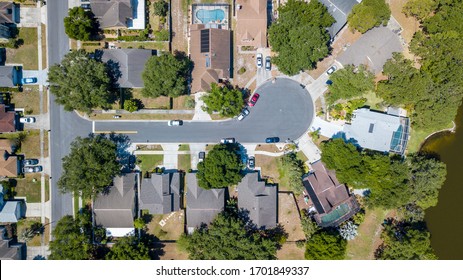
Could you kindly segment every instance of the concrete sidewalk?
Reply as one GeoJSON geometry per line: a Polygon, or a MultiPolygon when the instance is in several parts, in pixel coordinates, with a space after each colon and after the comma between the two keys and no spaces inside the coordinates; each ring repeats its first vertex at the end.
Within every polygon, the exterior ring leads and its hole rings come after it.
{"type": "Polygon", "coordinates": [[[203,92],[199,92],[194,95],[195,97],[195,112],[193,118],[193,120],[212,120],[210,116],[207,112],[203,111],[202,108],[204,106],[204,102],[201,99],[201,97],[208,93],[203,92]]]}
{"type": "Polygon", "coordinates": [[[164,144],[162,145],[163,151],[163,167],[166,169],[177,169],[178,167],[178,152],[179,144],[164,144]]]}

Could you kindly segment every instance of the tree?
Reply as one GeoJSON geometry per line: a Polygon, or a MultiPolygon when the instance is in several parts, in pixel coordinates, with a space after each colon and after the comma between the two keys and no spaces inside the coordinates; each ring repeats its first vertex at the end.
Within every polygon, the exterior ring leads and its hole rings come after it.
{"type": "Polygon", "coordinates": [[[220,144],[221,145],[215,145],[204,160],[198,164],[198,174],[197,172],[198,185],[202,188],[206,189],[219,188],[224,188],[239,183],[242,177],[240,173],[242,167],[241,158],[236,150],[236,146],[220,144]]]}
{"type": "Polygon", "coordinates": [[[168,3],[163,0],[161,0],[153,3],[154,13],[155,15],[164,17],[167,15],[168,9],[168,3]]]}
{"type": "Polygon", "coordinates": [[[364,65],[360,65],[357,69],[352,65],[348,65],[343,69],[341,69],[335,72],[331,75],[330,79],[333,83],[328,86],[330,92],[327,99],[330,104],[334,104],[337,100],[342,99],[349,99],[360,96],[369,91],[374,91],[374,74],[368,71],[364,65]]]}
{"type": "Polygon", "coordinates": [[[78,51],[73,51],[65,55],[61,63],[51,66],[48,75],[51,90],[55,96],[55,102],[59,104],[64,105],[64,109],[68,111],[75,110],[83,111],[89,114],[93,108],[100,107],[104,109],[109,109],[111,101],[110,83],[111,81],[105,64],[92,58],[83,50],[78,51]]]}
{"type": "Polygon", "coordinates": [[[63,173],[61,177],[58,181],[58,186],[62,192],[71,192],[80,193],[86,197],[92,196],[110,186],[114,177],[120,173],[121,167],[117,160],[116,151],[116,144],[102,135],[91,135],[90,137],[84,138],[79,137],[71,143],[71,153],[63,158],[63,173]]]}
{"type": "Polygon", "coordinates": [[[307,3],[303,1],[290,0],[284,5],[279,7],[279,16],[276,22],[271,25],[268,32],[269,36],[269,42],[273,51],[279,54],[272,59],[273,63],[278,66],[279,70],[284,73],[290,75],[294,75],[303,70],[308,69],[313,69],[318,61],[326,57],[329,53],[328,43],[330,38],[326,28],[332,25],[335,21],[329,13],[324,5],[317,1],[311,1],[307,3]]]}
{"type": "Polygon", "coordinates": [[[64,20],[65,33],[71,38],[77,40],[85,41],[89,41],[97,29],[96,21],[94,18],[92,12],[86,11],[81,7],[75,7],[69,10],[69,16],[65,17],[64,20]]]}
{"type": "Polygon", "coordinates": [[[133,112],[137,111],[139,108],[139,102],[136,102],[138,101],[134,99],[124,100],[124,108],[126,111],[133,112]]]}
{"type": "Polygon", "coordinates": [[[285,177],[288,178],[288,184],[289,182],[288,189],[293,192],[295,195],[299,195],[303,192],[304,188],[302,182],[302,176],[304,173],[303,162],[297,158],[296,154],[292,152],[293,153],[288,153],[281,157],[280,159],[283,172],[285,177]]]}
{"type": "Polygon", "coordinates": [[[144,87],[142,92],[143,96],[155,98],[161,96],[177,97],[187,92],[187,76],[191,63],[188,58],[179,55],[175,56],[170,53],[164,53],[159,56],[151,56],[145,65],[145,68],[142,74],[142,78],[144,82],[144,87]]]}
{"type": "Polygon", "coordinates": [[[198,260],[276,260],[276,252],[280,245],[277,240],[268,235],[263,231],[256,230],[241,218],[233,213],[225,213],[219,214],[215,220],[208,226],[204,226],[197,229],[190,235],[183,235],[178,242],[178,246],[183,250],[189,253],[189,259],[198,260]]]}
{"type": "Polygon", "coordinates": [[[135,236],[127,236],[117,239],[117,240],[109,252],[106,256],[106,260],[149,260],[150,258],[149,253],[149,249],[144,243],[139,241],[135,236]]]}
{"type": "Polygon", "coordinates": [[[140,230],[141,229],[145,228],[146,224],[143,218],[138,218],[134,220],[134,226],[135,228],[140,230]]]}
{"type": "Polygon", "coordinates": [[[386,4],[385,0],[364,0],[359,4],[355,5],[349,15],[347,20],[351,30],[357,30],[362,33],[364,33],[373,28],[382,25],[386,25],[391,15],[391,11],[388,4],[386,4]]]}
{"type": "Polygon", "coordinates": [[[315,234],[319,229],[319,228],[317,224],[308,213],[306,210],[301,210],[301,223],[302,229],[305,235],[307,241],[308,240],[313,236],[311,235],[315,234]]]}
{"type": "Polygon", "coordinates": [[[419,20],[420,21],[422,21],[429,17],[431,14],[437,7],[439,3],[435,0],[410,0],[404,5],[403,9],[403,13],[408,17],[412,16],[419,20]]]}
{"type": "Polygon", "coordinates": [[[310,260],[341,260],[345,258],[346,252],[347,241],[342,238],[336,230],[321,230],[314,234],[311,238],[306,244],[305,259],[310,260]]]}
{"type": "Polygon", "coordinates": [[[212,114],[214,111],[219,112],[220,116],[227,117],[232,117],[238,115],[241,111],[244,104],[243,95],[241,91],[237,89],[230,88],[226,86],[219,87],[216,83],[211,83],[211,90],[201,99],[204,101],[206,108],[207,113],[212,114]]]}

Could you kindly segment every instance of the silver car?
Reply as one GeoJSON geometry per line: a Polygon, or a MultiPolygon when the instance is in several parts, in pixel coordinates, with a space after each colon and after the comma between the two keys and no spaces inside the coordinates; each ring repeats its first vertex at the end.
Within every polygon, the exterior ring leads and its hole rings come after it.
{"type": "Polygon", "coordinates": [[[249,116],[250,111],[249,113],[249,110],[246,108],[245,107],[241,113],[237,118],[239,121],[243,120],[248,114],[249,116]]]}
{"type": "Polygon", "coordinates": [[[261,68],[263,64],[263,55],[260,53],[258,53],[256,57],[256,64],[258,68],[261,68]]]}

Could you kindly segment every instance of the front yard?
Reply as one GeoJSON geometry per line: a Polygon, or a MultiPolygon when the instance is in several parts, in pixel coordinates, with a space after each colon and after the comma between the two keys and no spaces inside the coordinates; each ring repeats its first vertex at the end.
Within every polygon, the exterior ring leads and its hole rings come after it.
{"type": "Polygon", "coordinates": [[[10,103],[14,105],[15,108],[23,108],[26,115],[32,114],[35,115],[40,114],[40,94],[38,86],[23,86],[23,92],[14,92],[10,93],[10,103]]]}
{"type": "Polygon", "coordinates": [[[163,155],[137,155],[137,161],[140,161],[139,165],[142,172],[150,172],[155,168],[163,164],[163,155]]]}
{"type": "MultiPolygon", "coordinates": [[[[25,174],[25,178],[21,178],[13,179],[12,178],[13,182],[16,182],[16,186],[14,187],[15,197],[26,197],[26,201],[29,203],[37,203],[41,202],[41,173],[29,173],[25,174]]],[[[48,180],[49,176],[47,174],[45,177],[45,201],[49,201],[49,184],[48,180]]]]}
{"type": "Polygon", "coordinates": [[[7,48],[6,59],[6,64],[23,64],[23,69],[28,70],[38,70],[38,47],[37,32],[37,28],[31,28],[21,27],[23,28],[18,28],[19,32],[16,40],[22,40],[23,44],[18,47],[17,49],[7,48]]]}

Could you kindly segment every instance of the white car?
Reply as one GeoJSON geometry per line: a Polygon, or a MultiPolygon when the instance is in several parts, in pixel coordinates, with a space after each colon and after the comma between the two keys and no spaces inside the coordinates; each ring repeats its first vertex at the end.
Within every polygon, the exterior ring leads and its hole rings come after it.
{"type": "Polygon", "coordinates": [[[183,125],[183,121],[181,120],[170,120],[172,121],[168,121],[168,126],[181,126],[183,125]]]}
{"type": "Polygon", "coordinates": [[[240,121],[244,119],[247,115],[249,115],[250,112],[249,111],[247,108],[244,108],[243,110],[237,118],[240,121]]]}
{"type": "Polygon", "coordinates": [[[21,117],[19,121],[21,122],[19,123],[35,123],[36,119],[33,117],[21,117]]]}
{"type": "Polygon", "coordinates": [[[220,140],[220,143],[223,144],[234,144],[235,142],[235,138],[224,138],[220,140]]]}
{"type": "Polygon", "coordinates": [[[260,53],[258,53],[256,57],[256,63],[258,68],[261,68],[263,64],[263,55],[260,53]]]}
{"type": "Polygon", "coordinates": [[[329,75],[330,75],[336,71],[337,69],[338,68],[334,65],[332,66],[328,69],[326,73],[329,75]]]}

